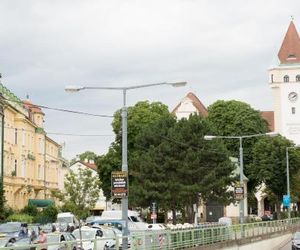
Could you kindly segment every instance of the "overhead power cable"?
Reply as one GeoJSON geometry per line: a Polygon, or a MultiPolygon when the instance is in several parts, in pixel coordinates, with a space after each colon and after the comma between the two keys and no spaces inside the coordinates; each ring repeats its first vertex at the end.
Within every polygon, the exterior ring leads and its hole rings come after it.
{"type": "MultiPolygon", "coordinates": [[[[32,104],[28,103],[27,105],[30,107],[35,108],[33,107],[47,109],[61,112],[65,112],[77,114],[91,116],[107,118],[111,118],[115,117],[113,115],[109,115],[95,114],[79,111],[70,110],[59,108],[55,108],[47,106],[35,104],[32,104]]],[[[25,104],[21,101],[14,100],[3,97],[4,100],[17,103],[24,105],[25,104]]]]}
{"type": "MultiPolygon", "coordinates": [[[[53,132],[48,132],[45,134],[54,135],[59,135],[70,136],[87,137],[104,137],[108,136],[106,137],[114,136],[114,134],[77,134],[69,133],[53,132]]],[[[5,129],[11,129],[19,131],[23,131],[27,132],[34,133],[34,131],[25,129],[21,129],[12,127],[4,126],[5,129]]]]}

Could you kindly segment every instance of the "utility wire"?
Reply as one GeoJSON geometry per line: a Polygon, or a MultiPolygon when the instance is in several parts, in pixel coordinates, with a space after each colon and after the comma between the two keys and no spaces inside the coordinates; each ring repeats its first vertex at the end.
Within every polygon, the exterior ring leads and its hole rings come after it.
{"type": "MultiPolygon", "coordinates": [[[[62,112],[66,112],[76,114],[91,116],[107,118],[112,118],[115,117],[111,115],[107,115],[93,114],[89,113],[80,111],[69,110],[60,108],[54,108],[42,105],[34,104],[27,104],[30,108],[34,107],[46,109],[62,112]]],[[[21,101],[14,100],[10,99],[8,99],[2,96],[3,99],[7,101],[18,103],[23,105],[25,104],[21,101]]]]}
{"type": "MultiPolygon", "coordinates": [[[[87,137],[104,137],[108,136],[106,137],[115,136],[112,134],[77,134],[69,133],[53,132],[48,132],[45,134],[58,135],[70,136],[87,137]]],[[[20,131],[31,132],[31,133],[35,133],[34,131],[25,129],[21,129],[12,127],[4,126],[4,128],[9,129],[20,131]]]]}

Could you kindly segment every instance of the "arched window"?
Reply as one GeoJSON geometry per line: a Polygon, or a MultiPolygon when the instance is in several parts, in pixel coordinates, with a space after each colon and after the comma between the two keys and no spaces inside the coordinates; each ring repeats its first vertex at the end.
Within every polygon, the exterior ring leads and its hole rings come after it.
{"type": "Polygon", "coordinates": [[[289,82],[289,77],[290,76],[286,75],[284,77],[284,82],[289,82]]]}
{"type": "Polygon", "coordinates": [[[296,75],[296,82],[300,82],[300,75],[296,75]]]}

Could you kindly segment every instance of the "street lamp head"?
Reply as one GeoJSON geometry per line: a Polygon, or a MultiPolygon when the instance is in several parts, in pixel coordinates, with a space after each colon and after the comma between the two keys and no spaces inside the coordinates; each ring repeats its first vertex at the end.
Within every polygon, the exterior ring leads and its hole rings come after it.
{"type": "Polygon", "coordinates": [[[204,138],[204,140],[211,140],[216,138],[216,136],[210,135],[205,135],[204,138]]]}
{"type": "Polygon", "coordinates": [[[69,85],[68,85],[65,87],[65,91],[68,92],[77,92],[85,88],[81,86],[69,85]]]}
{"type": "Polygon", "coordinates": [[[280,134],[277,132],[269,132],[264,135],[266,135],[272,137],[278,136],[280,134]]]}
{"type": "Polygon", "coordinates": [[[176,87],[181,87],[186,86],[187,82],[172,82],[174,83],[169,83],[171,86],[176,87]]]}

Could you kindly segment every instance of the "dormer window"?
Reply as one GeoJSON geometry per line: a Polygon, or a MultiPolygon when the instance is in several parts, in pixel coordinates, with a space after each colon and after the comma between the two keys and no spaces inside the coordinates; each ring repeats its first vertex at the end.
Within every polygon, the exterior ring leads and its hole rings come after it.
{"type": "Polygon", "coordinates": [[[296,78],[296,82],[300,82],[300,75],[297,75],[296,78]]]}
{"type": "Polygon", "coordinates": [[[287,59],[288,60],[295,60],[296,58],[297,57],[293,54],[290,54],[287,59]]]}
{"type": "Polygon", "coordinates": [[[285,81],[283,82],[289,82],[289,76],[287,75],[285,75],[283,80],[285,81]]]}

